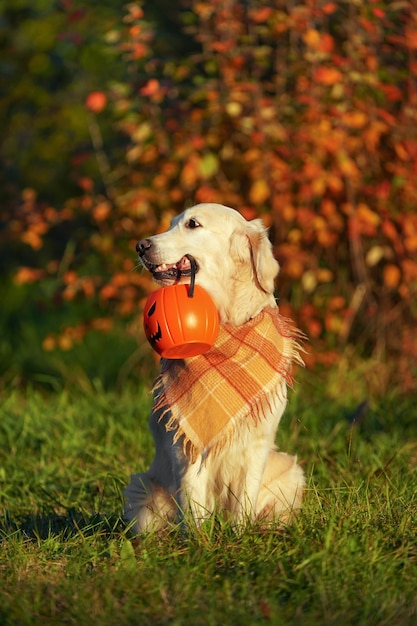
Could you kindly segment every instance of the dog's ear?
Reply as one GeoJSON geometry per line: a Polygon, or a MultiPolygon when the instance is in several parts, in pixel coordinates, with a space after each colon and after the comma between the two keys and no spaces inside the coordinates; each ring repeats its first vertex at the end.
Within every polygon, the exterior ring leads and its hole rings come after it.
{"type": "Polygon", "coordinates": [[[274,293],[274,280],[279,271],[279,265],[272,253],[272,246],[267,234],[267,231],[261,219],[256,219],[246,223],[244,229],[234,234],[232,242],[232,253],[242,263],[250,263],[259,286],[265,293],[274,293]]]}
{"type": "Polygon", "coordinates": [[[255,274],[260,286],[266,293],[274,293],[274,280],[279,271],[279,265],[272,252],[272,245],[268,237],[266,229],[261,219],[255,219],[248,223],[248,230],[247,234],[251,252],[251,257],[255,274]]]}

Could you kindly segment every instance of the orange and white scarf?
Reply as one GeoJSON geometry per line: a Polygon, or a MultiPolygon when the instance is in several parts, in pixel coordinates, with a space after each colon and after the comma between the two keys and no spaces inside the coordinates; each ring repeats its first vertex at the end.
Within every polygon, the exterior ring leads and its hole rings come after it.
{"type": "Polygon", "coordinates": [[[167,430],[175,430],[174,442],[183,437],[184,448],[194,461],[200,453],[204,457],[210,452],[214,453],[240,426],[249,420],[256,424],[272,407],[283,388],[283,384],[293,385],[292,366],[294,362],[303,364],[300,354],[302,349],[299,343],[303,336],[290,321],[281,316],[277,307],[269,307],[240,327],[222,323],[215,345],[205,354],[182,360],[162,359],[161,370],[154,386],[155,409],[160,411],[160,420],[164,415],[168,418],[166,426],[167,430]]]}

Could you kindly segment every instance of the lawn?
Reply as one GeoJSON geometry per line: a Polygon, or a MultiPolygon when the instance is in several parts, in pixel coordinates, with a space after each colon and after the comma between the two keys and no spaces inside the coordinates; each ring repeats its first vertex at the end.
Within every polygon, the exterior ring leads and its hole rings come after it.
{"type": "Polygon", "coordinates": [[[304,507],[294,524],[286,529],[250,527],[237,535],[220,519],[209,520],[201,530],[174,528],[169,533],[132,538],[121,520],[122,491],[130,473],[147,467],[152,457],[152,443],[147,426],[150,397],[148,384],[130,385],[120,394],[89,389],[45,393],[35,390],[1,392],[0,422],[0,623],[4,625],[142,625],[294,624],[313,625],[335,624],[376,626],[417,625],[417,455],[416,396],[387,395],[367,397],[360,377],[356,380],[329,381],[305,371],[292,395],[278,438],[283,450],[297,453],[309,477],[304,507]]]}

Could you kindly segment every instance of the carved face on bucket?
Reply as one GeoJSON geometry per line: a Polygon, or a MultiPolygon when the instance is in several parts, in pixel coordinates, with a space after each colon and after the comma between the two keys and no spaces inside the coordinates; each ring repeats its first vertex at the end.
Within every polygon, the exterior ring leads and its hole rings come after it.
{"type": "Polygon", "coordinates": [[[158,319],[158,315],[156,314],[158,305],[157,301],[153,300],[150,304],[151,305],[144,310],[144,325],[145,333],[152,347],[156,349],[158,341],[160,341],[162,337],[162,333],[160,325],[158,319]]]}

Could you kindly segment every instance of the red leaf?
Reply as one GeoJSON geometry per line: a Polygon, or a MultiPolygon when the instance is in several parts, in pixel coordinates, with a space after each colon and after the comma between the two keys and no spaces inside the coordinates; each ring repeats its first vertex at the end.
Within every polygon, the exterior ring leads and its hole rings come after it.
{"type": "Polygon", "coordinates": [[[100,113],[105,107],[107,103],[107,98],[104,92],[100,91],[92,91],[87,97],[85,101],[85,105],[87,109],[94,113],[100,113]]]}

